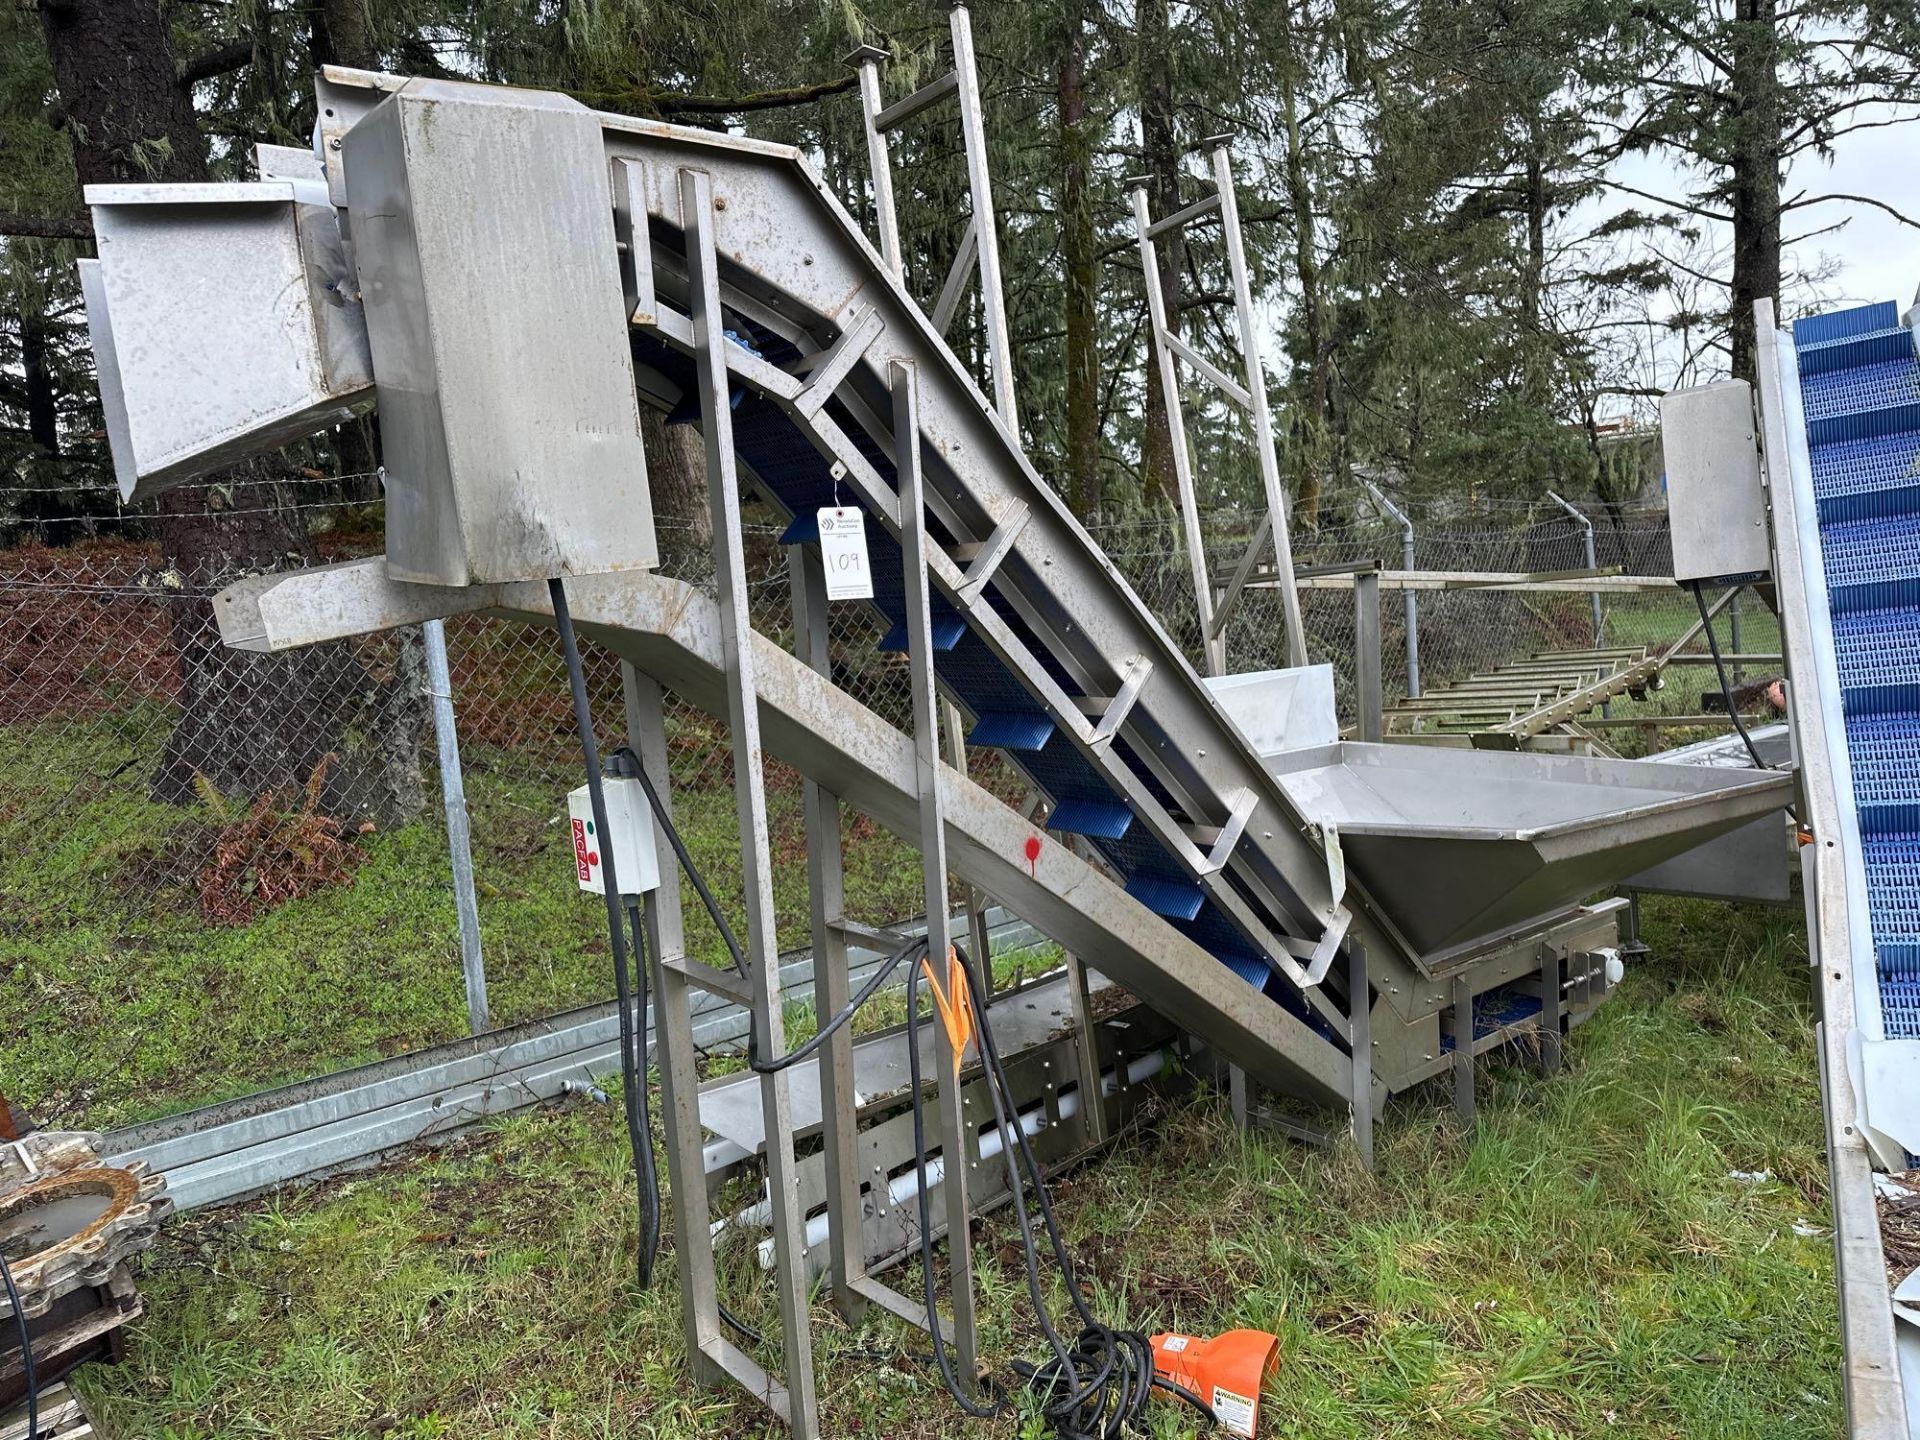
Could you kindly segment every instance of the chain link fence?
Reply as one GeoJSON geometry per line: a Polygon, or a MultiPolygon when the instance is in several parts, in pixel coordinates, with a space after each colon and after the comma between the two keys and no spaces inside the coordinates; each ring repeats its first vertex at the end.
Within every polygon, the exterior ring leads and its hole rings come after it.
{"type": "MultiPolygon", "coordinates": [[[[46,1123],[118,1124],[455,1037],[468,1029],[450,867],[418,631],[357,638],[287,656],[253,656],[221,644],[210,598],[233,574],[182,575],[165,564],[149,518],[105,514],[21,527],[27,538],[0,553],[0,1087],[46,1123]]],[[[563,797],[582,777],[563,662],[552,630],[463,616],[445,624],[493,1024],[508,1024],[607,999],[610,982],[601,908],[582,903],[573,879],[563,797]]],[[[1419,596],[1420,665],[1427,688],[1537,649],[1589,644],[1592,620],[1586,596],[1464,592],[1419,596]]],[[[731,750],[725,725],[669,697],[668,734],[678,823],[725,906],[741,909],[731,750]]],[[[1415,556],[1421,568],[1463,571],[1576,569],[1585,564],[1581,527],[1563,515],[1416,516],[1415,556]]],[[[1093,531],[1149,609],[1192,657],[1200,654],[1198,615],[1177,522],[1159,517],[1093,531]]],[[[852,811],[842,821],[850,919],[881,925],[919,910],[918,854],[852,811]]],[[[881,625],[863,605],[832,607],[835,681],[895,725],[908,725],[905,656],[880,652],[881,625]]],[[[805,945],[807,894],[800,777],[771,759],[766,781],[782,944],[805,945]]],[[[748,523],[749,591],[757,629],[784,645],[792,643],[788,580],[774,516],[762,513],[748,523]]],[[[321,559],[347,559],[378,548],[371,510],[329,480],[298,506],[321,559]]],[[[1401,560],[1400,527],[1364,517],[1295,537],[1299,565],[1401,560]]],[[[1343,708],[1352,706],[1352,593],[1314,589],[1303,597],[1310,653],[1335,664],[1343,708]]],[[[1251,589],[1228,627],[1231,670],[1285,663],[1278,594],[1251,589]]],[[[1663,515],[1598,524],[1599,561],[1645,575],[1668,567],[1663,515]]],[[[590,692],[603,749],[623,740],[619,665],[588,647],[590,692]]],[[[1622,639],[1685,623],[1672,596],[1609,600],[1607,626],[1622,639]]],[[[1383,595],[1385,686],[1390,698],[1406,690],[1405,616],[1398,595],[1383,595]]],[[[1216,573],[1230,571],[1253,529],[1249,516],[1209,516],[1206,535],[1216,573]]],[[[1002,758],[971,753],[974,779],[1016,805],[1025,787],[1002,758]]],[[[663,546],[696,584],[710,579],[699,537],[665,535],[663,546]]],[[[724,964],[720,939],[688,893],[689,951],[724,964]]]]}

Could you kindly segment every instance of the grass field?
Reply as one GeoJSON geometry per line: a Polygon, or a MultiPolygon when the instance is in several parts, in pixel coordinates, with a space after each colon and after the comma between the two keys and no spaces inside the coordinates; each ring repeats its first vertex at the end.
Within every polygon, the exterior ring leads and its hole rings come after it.
{"type": "MultiPolygon", "coordinates": [[[[1842,1423],[1816,1070],[1798,918],[1673,901],[1648,906],[1653,958],[1573,1041],[1566,1070],[1544,1083],[1516,1061],[1486,1066],[1478,1126],[1460,1134],[1437,1087],[1400,1098],[1380,1129],[1378,1174],[1362,1173],[1352,1155],[1234,1133],[1215,1097],[1185,1101],[1056,1188],[1069,1237],[1103,1314],[1147,1328],[1268,1327],[1284,1342],[1262,1434],[1308,1437],[1833,1437],[1842,1423]]],[[[216,1437],[687,1436],[770,1434],[750,1405],[686,1385],[670,1256],[653,1291],[633,1288],[634,1195],[618,1108],[579,1103],[499,1122],[445,1149],[168,1228],[141,1280],[148,1307],[125,1365],[80,1376],[104,1433],[130,1440],[212,1440],[216,1437]]],[[[0,1087],[48,1124],[116,1125],[451,1037],[466,1029],[439,813],[353,842],[364,855],[354,880],[228,928],[200,920],[193,881],[213,833],[208,815],[149,803],[144,783],[166,716],[134,704],[84,720],[0,726],[0,1087]]],[[[573,888],[557,816],[571,772],[537,773],[476,706],[466,758],[494,1017],[512,1022],[604,997],[609,986],[601,912],[573,888]]],[[[1029,1414],[973,1425],[943,1396],[914,1336],[879,1316],[852,1330],[815,1305],[821,1388],[829,1435],[1024,1437],[1041,1433],[1029,1414]]],[[[986,1221],[976,1254],[989,1354],[997,1369],[1039,1350],[1005,1217],[986,1221]]],[[[873,921],[914,912],[919,878],[912,851],[849,821],[848,892],[873,921]]],[[[708,776],[675,796],[689,842],[729,904],[738,872],[732,791],[708,776]]],[[[806,909],[795,786],[772,789],[781,937],[799,943],[806,909]]],[[[1613,617],[1615,639],[1649,644],[1685,628],[1691,604],[1665,599],[1613,617]]],[[[740,1246],[730,1252],[729,1304],[766,1330],[778,1330],[769,1288],[740,1246]]],[[[1645,710],[1691,713],[1712,671],[1676,668],[1645,710]]],[[[1776,631],[1750,607],[1745,649],[1777,649],[1776,631]]],[[[690,908],[691,947],[718,962],[718,940],[690,908]]],[[[1644,750],[1693,737],[1613,732],[1644,750]]],[[[1186,1416],[1163,1407],[1155,1433],[1188,1434],[1186,1416]]],[[[863,1019],[898,1019],[897,996],[863,1019]]]]}
{"type": "MultiPolygon", "coordinates": [[[[1842,1427],[1822,1145],[1802,939],[1794,916],[1665,901],[1649,907],[1653,955],[1570,1045],[1568,1067],[1545,1083],[1515,1062],[1486,1068],[1478,1127],[1459,1134],[1434,1089],[1397,1100],[1381,1131],[1378,1175],[1364,1174],[1352,1155],[1234,1134],[1217,1099],[1169,1108],[1148,1131],[1057,1184],[1066,1230],[1105,1315],[1150,1328],[1268,1327],[1282,1337],[1282,1367],[1265,1400],[1264,1435],[1310,1437],[1829,1437],[1842,1427]],[[1734,1170],[1772,1172],[1761,1184],[1731,1179],[1734,1170]]],[[[180,1221],[164,1235],[142,1281],[149,1308],[124,1366],[83,1371],[82,1387],[115,1437],[752,1436],[766,1429],[748,1404],[685,1383],[670,1262],[650,1293],[632,1286],[633,1189],[616,1111],[586,1104],[509,1120],[452,1147],[255,1205],[180,1221]]],[[[912,1335],[883,1317],[851,1330],[814,1307],[827,1434],[1035,1436],[1030,1417],[968,1424],[938,1389],[912,1335]]],[[[995,1219],[975,1253],[990,1358],[1035,1354],[1006,1221],[995,1219]]],[[[738,1258],[726,1282],[733,1308],[774,1329],[769,1286],[738,1258]]],[[[1162,1406],[1155,1433],[1188,1434],[1185,1416],[1162,1406]]]]}
{"type": "MultiPolygon", "coordinates": [[[[151,715],[134,710],[80,726],[61,721],[0,727],[0,837],[0,928],[0,1088],[46,1125],[116,1126],[459,1036],[468,1029],[444,830],[437,803],[409,825],[353,840],[363,857],[352,881],[275,908],[241,926],[210,925],[200,917],[194,877],[211,852],[214,826],[205,812],[153,803],[145,795],[155,730],[151,715]],[[57,811],[58,823],[7,830],[7,819],[57,811]]],[[[465,761],[483,944],[495,1024],[533,1019],[612,995],[602,909],[574,886],[562,819],[570,775],[534,775],[510,751],[470,744],[465,761]]],[[[846,820],[847,888],[862,917],[882,922],[918,909],[918,857],[865,819],[846,820]]],[[[676,793],[680,828],[723,903],[739,908],[733,790],[712,785],[676,793]]],[[[804,944],[807,924],[806,869],[793,852],[802,834],[798,783],[769,786],[776,902],[785,944],[804,944]]],[[[699,959],[724,964],[722,944],[688,891],[688,947],[699,959]]]]}

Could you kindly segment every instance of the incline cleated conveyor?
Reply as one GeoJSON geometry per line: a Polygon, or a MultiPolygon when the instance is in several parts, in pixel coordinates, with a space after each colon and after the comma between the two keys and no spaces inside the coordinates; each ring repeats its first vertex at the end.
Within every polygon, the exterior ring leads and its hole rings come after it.
{"type": "MultiPolygon", "coordinates": [[[[906,603],[896,540],[900,528],[885,385],[891,365],[917,372],[923,461],[934,535],[932,640],[939,683],[973,720],[970,743],[998,748],[1050,802],[1050,833],[1086,844],[1122,877],[1127,894],[1219,959],[1225,984],[1251,984],[1345,1050],[1353,1013],[1343,967],[1332,963],[1342,944],[1364,948],[1380,1012],[1373,1022],[1383,1085],[1394,1090],[1445,1067],[1438,1014],[1457,999],[1457,972],[1488,962],[1473,990],[1537,989],[1542,924],[1617,877],[1604,868],[1505,929],[1452,937],[1442,972],[1371,887],[1394,879],[1327,853],[1330,814],[1306,814],[1214,702],[1187,658],[1033,467],[963,367],[797,152],[706,132],[604,117],[608,151],[632,198],[621,225],[647,273],[629,275],[636,291],[635,368],[673,418],[691,421],[691,323],[683,316],[686,264],[678,173],[689,166],[710,172],[736,396],[730,419],[737,456],[754,483],[791,517],[785,540],[811,543],[820,506],[857,503],[867,516],[884,650],[904,643],[906,603]]],[[[1635,837],[1671,855],[1780,803],[1773,786],[1732,781],[1721,791],[1676,800],[1635,837]]],[[[1606,781],[1596,780],[1586,808],[1598,818],[1608,810],[1606,781]]],[[[1462,825],[1496,824],[1496,817],[1461,811],[1462,825]]]]}
{"type": "MultiPolygon", "coordinates": [[[[216,601],[227,643],[266,651],[476,610],[573,624],[623,658],[629,730],[645,771],[669,791],[663,689],[726,720],[733,754],[747,925],[736,968],[714,971],[684,953],[678,885],[660,885],[645,906],[685,1329],[697,1376],[730,1375],[803,1434],[817,1433],[806,1323],[807,1192],[795,1167],[793,1074],[773,1062],[756,1070],[785,1355],[784,1386],[722,1334],[704,1188],[688,993],[722,993],[749,1005],[769,1054],[785,1048],[762,751],[804,775],[810,920],[824,1011],[850,1014],[839,806],[860,809],[919,846],[933,959],[943,951],[951,870],[1272,1090],[1351,1113],[1362,1151],[1384,1095],[1450,1071],[1461,1110],[1471,1110],[1475,1056],[1525,1034],[1551,1067],[1566,1032],[1602,1002],[1620,971],[1612,883],[1778,809],[1791,785],[1785,775],[1354,744],[1263,754],[1217,701],[1178,646],[1032,466],[974,380],[796,150],[590,111],[559,95],[327,70],[316,150],[265,157],[292,177],[241,187],[115,187],[90,191],[103,246],[83,278],[123,489],[158,488],[379,401],[389,475],[386,558],[234,584],[216,601]],[[866,519],[878,647],[907,654],[914,722],[909,736],[832,683],[819,510],[856,506],[866,519]],[[638,401],[703,429],[717,593],[657,575],[638,401]],[[740,518],[743,487],[782,509],[796,623],[792,654],[752,628],[740,518]],[[936,686],[1046,800],[1045,839],[1026,817],[940,762],[936,686]],[[220,244],[248,261],[211,332],[201,311],[220,244]],[[236,378],[229,388],[174,384],[199,371],[236,378]]],[[[818,1075],[830,1277],[848,1318],[869,1302],[921,1324],[926,1309],[865,1273],[860,1235],[901,1203],[868,1148],[899,1114],[862,1131],[849,1033],[829,1027],[818,1075]]],[[[1064,1082],[1036,1050],[1020,1125],[1057,1126],[1076,1087],[1083,1115],[1148,1056],[1105,1054],[1078,965],[1067,966],[1080,1074],[1064,1082]]],[[[938,1084],[942,1204],[963,1215],[984,1136],[962,1085],[938,1084]]],[[[949,1229],[958,1370],[973,1370],[971,1274],[965,1226],[949,1229]]],[[[968,1043],[952,1009],[934,1035],[936,1057],[961,1071],[968,1043]]],[[[596,862],[583,820],[573,833],[582,884],[596,862]]]]}
{"type": "Polygon", "coordinates": [[[423,614],[465,608],[447,597],[473,585],[646,569],[656,561],[634,397],[707,432],[727,515],[745,484],[786,512],[786,545],[819,563],[817,513],[829,504],[859,508],[866,522],[881,650],[906,651],[923,585],[931,679],[969,720],[971,744],[1000,751],[1044,799],[1050,845],[1095,856],[1118,878],[1122,899],[1213,959],[1206,985],[1250,996],[1295,1020],[1374,1101],[1449,1068],[1446,1039],[1474,1011],[1534,1015],[1558,1036],[1604,996],[1612,910],[1582,903],[1622,877],[1742,824],[1781,802],[1777,777],[1709,779],[1636,767],[1631,779],[1513,754],[1467,784],[1349,746],[1303,777],[1255,750],[1168,633],[1047,484],[959,360],[797,150],[745,138],[590,112],[559,95],[332,70],[320,82],[319,157],[283,151],[269,159],[289,177],[213,192],[149,186],[95,189],[107,243],[84,275],[122,483],[138,494],[379,400],[391,467],[387,577],[443,592],[423,614]],[[245,349],[249,392],[182,388],[150,357],[213,341],[187,298],[211,238],[250,258],[213,352],[192,363],[216,371],[245,349]],[[905,513],[896,456],[914,453],[920,515],[905,513]],[[904,537],[923,529],[926,560],[906,567],[904,537]]]}
{"type": "Polygon", "coordinates": [[[1796,321],[1790,335],[1775,329],[1770,304],[1757,305],[1759,413],[1772,515],[1773,560],[1792,695],[1790,718],[1802,775],[1800,821],[1811,841],[1802,855],[1818,1006],[1850,1434],[1868,1440],[1906,1440],[1920,1414],[1920,1311],[1891,1304],[1872,1170],[1907,1170],[1920,1143],[1920,354],[1892,303],[1876,304],[1796,321]]]}
{"type": "MultiPolygon", "coordinates": [[[[909,612],[890,387],[898,371],[914,375],[929,547],[930,649],[938,686],[970,719],[970,744],[998,749],[1048,802],[1045,834],[1060,847],[1089,850],[1119,878],[1123,896],[1218,962],[1213,985],[1244,988],[1293,1018],[1344,1067],[1359,1018],[1369,1036],[1359,1089],[1379,1099],[1453,1066],[1446,1039],[1469,1008],[1564,1030],[1602,998],[1613,912],[1580,903],[1618,879],[1777,807],[1784,781],[1665,779],[1646,766],[1648,791],[1628,796],[1609,775],[1539,770],[1539,756],[1510,755],[1497,783],[1459,786],[1454,801],[1413,796],[1432,781],[1350,750],[1333,763],[1369,779],[1295,792],[1219,707],[1184,653],[1034,468],[963,366],[798,151],[734,136],[599,114],[613,210],[606,242],[618,248],[635,377],[643,397],[678,423],[702,423],[688,234],[710,231],[717,263],[732,446],[742,479],[786,512],[788,545],[815,545],[820,507],[854,505],[865,514],[881,650],[906,647],[909,612]],[[1444,871],[1461,924],[1409,924],[1409,897],[1434,894],[1433,875],[1406,873],[1405,854],[1444,871]],[[1353,815],[1348,800],[1385,784],[1386,830],[1404,822],[1422,837],[1412,850],[1383,842],[1380,814],[1353,815]],[[1572,826],[1612,825],[1597,853],[1575,854],[1535,813],[1572,826]],[[695,172],[713,197],[696,227],[681,209],[695,172]],[[1336,838],[1348,819],[1362,821],[1349,855],[1336,838]],[[1516,850],[1530,880],[1508,896],[1516,850]],[[1349,994],[1357,957],[1369,982],[1363,996],[1349,994]]],[[[513,104],[523,92],[332,71],[323,87],[322,143],[344,135],[396,90],[427,108],[513,104]]],[[[551,96],[525,99],[551,113],[551,96]]]]}
{"type": "Polygon", "coordinates": [[[1794,322],[1794,330],[1828,600],[1869,905],[1880,1028],[1886,1038],[1920,1038],[1920,362],[1911,330],[1899,323],[1894,304],[1887,302],[1794,322]]]}

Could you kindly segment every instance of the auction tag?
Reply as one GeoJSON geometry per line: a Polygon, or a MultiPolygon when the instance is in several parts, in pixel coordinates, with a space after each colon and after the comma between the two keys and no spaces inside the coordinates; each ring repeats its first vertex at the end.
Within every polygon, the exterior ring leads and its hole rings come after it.
{"type": "Polygon", "coordinates": [[[831,600],[872,598],[874,591],[864,528],[864,512],[852,507],[821,507],[817,516],[827,598],[831,600]]]}

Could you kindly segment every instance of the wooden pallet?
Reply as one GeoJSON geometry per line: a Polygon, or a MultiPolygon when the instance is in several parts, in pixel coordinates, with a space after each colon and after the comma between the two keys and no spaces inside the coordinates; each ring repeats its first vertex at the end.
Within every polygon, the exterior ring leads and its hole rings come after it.
{"type": "MultiPolygon", "coordinates": [[[[60,1440],[81,1440],[95,1436],[96,1432],[78,1394],[63,1381],[49,1387],[39,1397],[40,1437],[56,1437],[60,1440]]],[[[22,1401],[4,1412],[0,1412],[0,1440],[28,1440],[28,1417],[26,1404],[22,1401]]]]}

